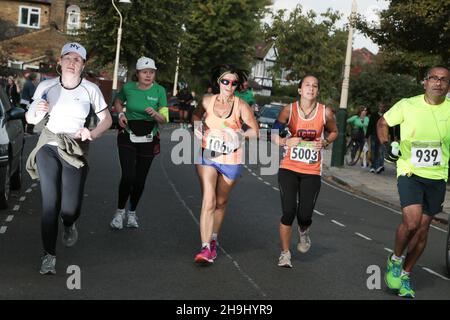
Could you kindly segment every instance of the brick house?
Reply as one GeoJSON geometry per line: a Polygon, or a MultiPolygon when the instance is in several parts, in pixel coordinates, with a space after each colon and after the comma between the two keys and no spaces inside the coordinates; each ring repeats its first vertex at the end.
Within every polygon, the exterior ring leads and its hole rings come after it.
{"type": "Polygon", "coordinates": [[[0,65],[11,67],[17,69],[33,69],[38,70],[41,66],[46,66],[51,68],[59,54],[61,48],[65,42],[69,41],[70,35],[76,34],[78,29],[82,28],[82,13],[79,6],[80,0],[29,0],[25,1],[5,0],[0,0],[0,29],[4,30],[0,35],[0,65]]]}

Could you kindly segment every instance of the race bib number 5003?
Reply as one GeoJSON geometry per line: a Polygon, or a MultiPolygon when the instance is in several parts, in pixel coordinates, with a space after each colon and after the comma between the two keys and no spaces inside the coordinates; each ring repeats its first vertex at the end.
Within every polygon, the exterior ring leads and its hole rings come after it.
{"type": "Polygon", "coordinates": [[[319,159],[319,153],[313,146],[312,142],[307,142],[309,143],[302,143],[299,145],[290,149],[290,159],[292,160],[310,164],[316,163],[319,159]]]}

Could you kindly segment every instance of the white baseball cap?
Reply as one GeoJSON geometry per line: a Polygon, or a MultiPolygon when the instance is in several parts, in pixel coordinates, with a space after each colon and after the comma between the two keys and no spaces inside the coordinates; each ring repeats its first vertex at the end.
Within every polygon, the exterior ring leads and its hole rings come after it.
{"type": "Polygon", "coordinates": [[[61,56],[71,52],[74,52],[78,54],[82,57],[82,59],[86,60],[86,49],[80,44],[75,42],[71,42],[64,45],[61,51],[61,56]]]}
{"type": "Polygon", "coordinates": [[[151,69],[157,69],[155,65],[155,63],[153,59],[146,57],[142,57],[138,59],[136,65],[136,70],[141,70],[150,68],[151,69]]]}

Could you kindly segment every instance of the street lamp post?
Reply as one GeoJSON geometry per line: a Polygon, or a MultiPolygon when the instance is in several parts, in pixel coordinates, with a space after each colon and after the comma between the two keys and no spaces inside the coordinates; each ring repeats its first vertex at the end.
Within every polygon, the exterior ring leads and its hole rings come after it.
{"type": "Polygon", "coordinates": [[[357,8],[356,0],[352,0],[352,7],[350,19],[347,47],[345,62],[344,75],[341,92],[340,107],[337,113],[336,120],[339,132],[338,137],[333,144],[331,163],[331,166],[342,167],[344,163],[345,147],[346,143],[345,142],[346,125],[348,96],[349,84],[350,70],[351,64],[352,46],[353,38],[353,26],[357,8]]]}
{"type": "MultiPolygon", "coordinates": [[[[121,13],[115,4],[115,0],[111,0],[112,4],[119,15],[120,19],[120,22],[117,34],[117,41],[116,54],[114,67],[113,78],[113,82],[112,86],[113,94],[117,91],[117,85],[118,69],[119,65],[120,49],[122,33],[122,23],[123,19],[121,13]]],[[[120,0],[119,3],[131,3],[130,0],[120,0]]]]}

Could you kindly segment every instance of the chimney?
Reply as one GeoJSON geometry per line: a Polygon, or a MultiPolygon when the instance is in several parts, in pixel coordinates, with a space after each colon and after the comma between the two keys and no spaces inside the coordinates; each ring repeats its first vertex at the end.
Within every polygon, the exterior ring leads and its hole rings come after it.
{"type": "Polygon", "coordinates": [[[66,0],[53,0],[51,4],[50,20],[50,24],[51,24],[55,25],[58,30],[63,31],[65,30],[66,6],[66,0]]]}

